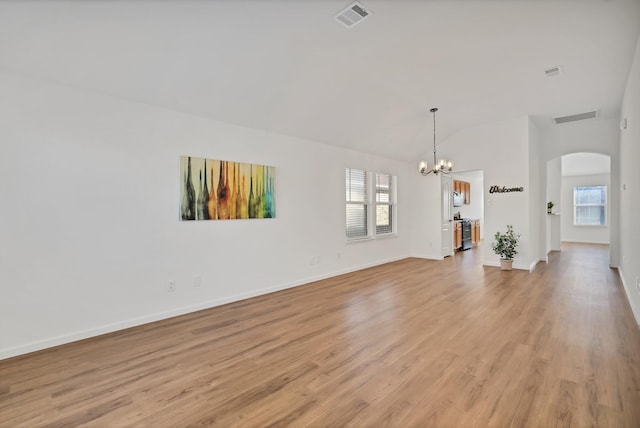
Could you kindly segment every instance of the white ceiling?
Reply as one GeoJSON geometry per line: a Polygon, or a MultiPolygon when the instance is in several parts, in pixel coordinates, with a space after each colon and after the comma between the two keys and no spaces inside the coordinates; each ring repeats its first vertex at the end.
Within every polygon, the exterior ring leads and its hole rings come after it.
{"type": "Polygon", "coordinates": [[[599,174],[610,174],[610,157],[605,155],[592,153],[575,153],[573,154],[565,155],[561,157],[562,176],[598,175],[599,174]]]}
{"type": "Polygon", "coordinates": [[[316,0],[208,1],[26,1],[0,2],[0,71],[36,78],[246,126],[380,154],[401,160],[414,160],[427,153],[432,142],[431,107],[439,107],[437,126],[439,142],[461,128],[531,114],[539,124],[552,126],[550,118],[599,109],[601,119],[618,115],[640,27],[640,0],[588,0],[416,1],[362,0],[362,4],[373,12],[370,18],[348,30],[332,18],[351,1],[316,0]],[[558,65],[564,67],[564,75],[548,79],[543,70],[558,65]]]}

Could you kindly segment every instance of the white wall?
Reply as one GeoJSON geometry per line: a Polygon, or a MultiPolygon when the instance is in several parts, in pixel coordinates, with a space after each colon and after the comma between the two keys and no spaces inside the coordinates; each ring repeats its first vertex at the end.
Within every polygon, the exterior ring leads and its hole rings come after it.
{"type": "Polygon", "coordinates": [[[0,174],[2,209],[0,213],[0,358],[6,357],[291,286],[410,255],[410,185],[412,168],[405,163],[294,138],[235,126],[149,106],[21,78],[0,73],[0,174]],[[276,166],[276,219],[179,222],[179,156],[188,155],[276,166]],[[347,245],[344,235],[344,168],[348,166],[387,172],[398,176],[398,237],[347,245]],[[167,291],[170,278],[178,284],[174,294],[167,291]],[[202,287],[193,287],[195,275],[202,276],[202,287]],[[319,257],[319,263],[310,267],[311,257],[319,257]]]}
{"type": "Polygon", "coordinates": [[[627,129],[621,130],[620,141],[620,181],[617,183],[612,180],[612,187],[621,188],[619,217],[620,231],[620,273],[624,283],[626,291],[637,322],[640,324],[640,290],[637,285],[640,280],[640,224],[637,219],[640,212],[640,169],[637,164],[640,159],[640,39],[639,37],[628,82],[625,91],[620,117],[627,118],[627,129]]]}
{"type": "Polygon", "coordinates": [[[547,167],[546,174],[547,172],[546,189],[546,202],[552,201],[554,205],[552,209],[553,213],[561,212],[562,206],[561,196],[562,172],[562,166],[561,157],[558,157],[547,162],[547,167]]]}
{"type": "MultiPolygon", "coordinates": [[[[560,213],[562,209],[562,202],[561,198],[562,190],[562,165],[561,156],[548,161],[546,168],[546,187],[545,208],[547,202],[551,201],[555,204],[552,209],[552,213],[560,213]]],[[[547,216],[546,223],[545,256],[551,251],[560,251],[561,247],[560,245],[561,237],[560,238],[561,229],[558,216],[547,216]]]]}
{"type": "Polygon", "coordinates": [[[611,206],[608,202],[606,215],[607,221],[607,225],[603,226],[574,226],[574,220],[573,193],[574,187],[579,186],[606,185],[607,189],[607,195],[609,195],[611,188],[609,174],[599,174],[595,175],[562,176],[562,191],[561,229],[561,240],[564,242],[576,242],[585,243],[610,244],[610,232],[611,206]]]}
{"type": "Polygon", "coordinates": [[[427,176],[423,176],[418,172],[416,163],[416,167],[412,168],[411,181],[412,194],[411,201],[411,256],[415,257],[439,260],[442,259],[441,206],[442,202],[440,197],[441,189],[441,181],[440,177],[433,174],[427,176]]]}
{"type": "Polygon", "coordinates": [[[530,220],[529,224],[530,248],[530,268],[533,268],[540,260],[546,260],[546,253],[544,250],[546,244],[543,231],[546,230],[546,186],[543,186],[542,177],[546,175],[545,168],[547,163],[542,161],[542,137],[540,131],[531,118],[528,118],[528,122],[529,174],[529,210],[530,220]]]}
{"type": "MultiPolygon", "coordinates": [[[[483,263],[486,265],[499,266],[499,257],[491,250],[492,236],[499,230],[504,232],[508,224],[513,225],[515,230],[521,234],[519,249],[520,253],[514,261],[514,268],[528,269],[537,258],[531,251],[529,223],[530,219],[529,152],[529,119],[525,116],[462,130],[446,140],[438,150],[438,155],[455,160],[455,168],[461,171],[484,170],[484,235],[488,238],[483,241],[483,263]],[[525,191],[521,193],[489,194],[489,188],[493,185],[516,187],[523,186],[525,191]],[[499,162],[507,158],[509,162],[499,162]]],[[[416,220],[415,214],[411,219],[415,226],[416,220]]]]}

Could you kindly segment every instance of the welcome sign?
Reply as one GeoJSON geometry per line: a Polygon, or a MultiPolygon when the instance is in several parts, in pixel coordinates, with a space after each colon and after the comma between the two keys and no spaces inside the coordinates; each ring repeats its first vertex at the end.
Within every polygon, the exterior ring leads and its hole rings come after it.
{"type": "Polygon", "coordinates": [[[520,192],[524,192],[524,187],[513,187],[499,186],[495,185],[490,187],[489,192],[490,194],[497,193],[503,193],[520,192]]]}

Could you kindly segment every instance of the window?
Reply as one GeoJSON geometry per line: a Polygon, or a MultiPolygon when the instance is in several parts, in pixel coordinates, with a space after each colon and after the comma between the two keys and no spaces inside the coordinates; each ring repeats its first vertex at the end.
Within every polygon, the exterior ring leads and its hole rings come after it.
{"type": "Polygon", "coordinates": [[[606,196],[606,186],[586,186],[584,187],[574,187],[574,225],[606,225],[606,207],[607,203],[606,196]]]}
{"type": "Polygon", "coordinates": [[[393,206],[392,183],[392,178],[390,175],[382,173],[375,173],[376,211],[376,234],[393,233],[393,206]]]}
{"type": "Polygon", "coordinates": [[[346,199],[346,236],[350,239],[357,239],[373,237],[375,229],[375,236],[395,233],[395,177],[388,174],[368,172],[360,169],[346,168],[345,179],[346,199]],[[369,200],[374,202],[369,204],[369,200]]]}
{"type": "Polygon", "coordinates": [[[367,188],[366,171],[347,167],[345,176],[346,182],[346,236],[350,238],[368,237],[367,204],[367,188]]]}

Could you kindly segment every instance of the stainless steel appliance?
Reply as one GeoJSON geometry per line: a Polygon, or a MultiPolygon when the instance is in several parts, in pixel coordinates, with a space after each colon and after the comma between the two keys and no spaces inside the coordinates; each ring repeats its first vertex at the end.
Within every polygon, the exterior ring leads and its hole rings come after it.
{"type": "Polygon", "coordinates": [[[466,250],[472,247],[472,221],[468,219],[463,219],[462,224],[462,243],[461,250],[466,250]]]}

